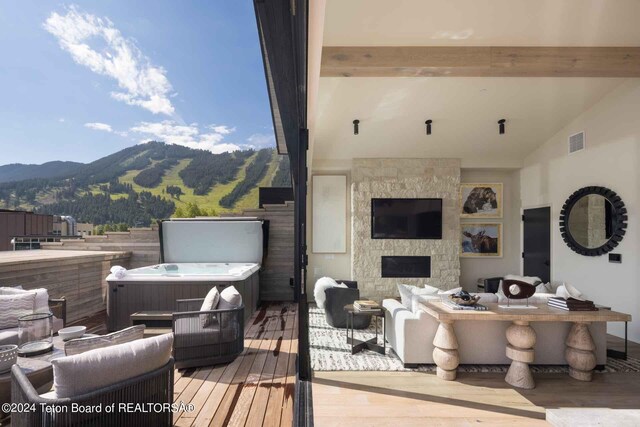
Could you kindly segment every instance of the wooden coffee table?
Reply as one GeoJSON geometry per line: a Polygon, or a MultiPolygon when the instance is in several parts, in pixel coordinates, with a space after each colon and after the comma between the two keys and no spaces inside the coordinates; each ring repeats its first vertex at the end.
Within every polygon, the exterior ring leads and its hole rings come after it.
{"type": "Polygon", "coordinates": [[[483,303],[488,309],[487,311],[455,310],[438,301],[428,301],[421,306],[429,314],[440,322],[433,343],[434,347],[433,358],[437,366],[437,375],[444,380],[454,380],[459,362],[458,345],[453,325],[458,320],[491,321],[511,321],[512,325],[506,331],[507,344],[506,355],[513,361],[505,378],[506,382],[515,387],[533,389],[535,385],[529,366],[534,360],[535,331],[530,327],[530,322],[572,322],[573,324],[565,342],[566,348],[565,354],[569,367],[569,376],[582,381],[591,381],[593,369],[596,367],[595,344],[588,328],[589,324],[593,322],[631,321],[631,315],[608,310],[588,311],[568,311],[552,308],[547,305],[536,305],[529,309],[512,309],[502,308],[496,303],[483,303]]]}

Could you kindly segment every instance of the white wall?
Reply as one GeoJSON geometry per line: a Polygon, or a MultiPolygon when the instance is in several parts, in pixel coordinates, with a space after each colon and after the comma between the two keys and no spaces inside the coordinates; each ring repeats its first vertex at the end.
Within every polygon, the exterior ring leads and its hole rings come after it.
{"type": "Polygon", "coordinates": [[[486,257],[480,258],[460,258],[461,271],[460,284],[466,290],[476,292],[478,278],[486,278],[520,273],[521,248],[520,241],[520,230],[521,222],[519,170],[507,169],[461,169],[461,183],[503,183],[503,218],[482,220],[472,219],[461,219],[461,223],[476,222],[495,222],[503,224],[503,256],[499,258],[486,257]]]}
{"type": "MultiPolygon", "coordinates": [[[[550,204],[552,212],[552,280],[569,282],[597,303],[611,306],[615,310],[631,314],[635,320],[629,325],[629,338],[635,342],[640,342],[640,263],[637,258],[640,247],[640,229],[638,225],[640,199],[640,79],[631,79],[579,116],[526,158],[520,176],[521,195],[523,208],[550,204]],[[575,190],[588,185],[605,186],[618,193],[626,204],[629,218],[627,232],[623,240],[613,252],[622,254],[622,264],[609,263],[607,256],[587,257],[576,254],[567,247],[562,239],[558,226],[560,211],[565,200],[575,190]],[[582,130],[586,131],[586,150],[571,155],[567,154],[567,136],[582,130]]],[[[622,324],[609,324],[609,332],[621,336],[623,332],[622,324]]]]}

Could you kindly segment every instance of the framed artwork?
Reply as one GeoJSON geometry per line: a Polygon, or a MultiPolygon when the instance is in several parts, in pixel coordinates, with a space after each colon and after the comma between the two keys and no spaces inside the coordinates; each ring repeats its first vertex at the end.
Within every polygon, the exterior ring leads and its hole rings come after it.
{"type": "Polygon", "coordinates": [[[498,223],[462,223],[460,235],[461,243],[460,257],[502,257],[502,224],[498,223]]]}
{"type": "Polygon", "coordinates": [[[460,216],[463,218],[502,218],[503,214],[503,183],[461,183],[460,188],[460,216]]]}
{"type": "Polygon", "coordinates": [[[347,177],[343,175],[313,175],[312,180],[312,253],[346,253],[347,218],[347,177]]]}

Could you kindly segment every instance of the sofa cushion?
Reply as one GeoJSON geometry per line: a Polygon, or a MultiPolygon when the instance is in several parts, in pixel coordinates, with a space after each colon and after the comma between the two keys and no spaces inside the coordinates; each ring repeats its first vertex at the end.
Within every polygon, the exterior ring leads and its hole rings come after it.
{"type": "Polygon", "coordinates": [[[0,330],[0,345],[18,345],[19,341],[18,336],[18,328],[10,328],[6,329],[0,330]]]}
{"type": "Polygon", "coordinates": [[[28,290],[24,290],[21,286],[19,287],[0,287],[0,295],[12,295],[28,293],[35,293],[35,302],[34,313],[44,313],[49,312],[49,305],[48,303],[49,299],[48,290],[44,288],[40,288],[28,290]]]}
{"type": "Polygon", "coordinates": [[[84,353],[71,356],[62,357],[52,360],[55,392],[57,398],[62,398],[78,396],[136,377],[162,367],[170,360],[173,343],[173,334],[165,334],[158,336],[88,351],[84,353]]]}
{"type": "Polygon", "coordinates": [[[314,289],[314,297],[318,308],[324,309],[326,299],[325,290],[332,287],[336,287],[347,288],[348,286],[344,284],[339,284],[333,279],[329,277],[322,277],[315,282],[314,289]]]}
{"type": "MultiPolygon", "coordinates": [[[[199,311],[209,311],[213,310],[217,308],[220,300],[220,293],[215,285],[207,294],[199,311]]],[[[211,323],[211,316],[202,315],[200,316],[203,329],[211,323]]]]}
{"type": "Polygon", "coordinates": [[[411,310],[412,308],[412,297],[415,295],[433,295],[437,294],[437,289],[432,287],[426,288],[424,287],[422,288],[415,286],[404,284],[398,284],[397,286],[400,296],[402,305],[411,310]],[[434,293],[434,288],[436,290],[434,293]]]}
{"type": "Polygon", "coordinates": [[[92,350],[129,342],[143,338],[145,329],[145,325],[137,325],[102,336],[73,339],[64,344],[64,351],[67,356],[79,354],[92,350]]]}
{"type": "Polygon", "coordinates": [[[13,328],[18,327],[18,318],[25,315],[33,313],[35,304],[35,293],[31,292],[26,293],[9,295],[0,295],[0,329],[13,328]]]}
{"type": "Polygon", "coordinates": [[[419,295],[412,295],[411,300],[411,304],[410,309],[413,313],[417,313],[421,309],[421,305],[426,304],[430,300],[441,301],[441,296],[434,294],[423,295],[417,294],[419,295]]]}

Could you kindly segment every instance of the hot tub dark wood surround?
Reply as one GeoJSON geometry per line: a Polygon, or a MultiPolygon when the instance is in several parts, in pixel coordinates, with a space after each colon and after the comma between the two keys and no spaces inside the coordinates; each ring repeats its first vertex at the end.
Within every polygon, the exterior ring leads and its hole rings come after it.
{"type": "MultiPolygon", "coordinates": [[[[107,307],[108,327],[111,332],[131,326],[130,315],[136,312],[143,311],[175,311],[175,300],[180,299],[204,298],[215,282],[200,281],[115,281],[108,282],[107,307]]],[[[235,286],[242,296],[245,307],[245,321],[255,312],[260,302],[259,289],[259,273],[255,272],[244,280],[236,281],[216,281],[215,285],[220,292],[228,286],[235,286]]]]}

